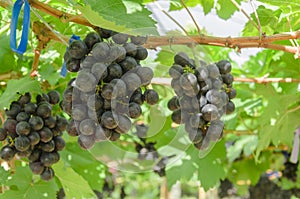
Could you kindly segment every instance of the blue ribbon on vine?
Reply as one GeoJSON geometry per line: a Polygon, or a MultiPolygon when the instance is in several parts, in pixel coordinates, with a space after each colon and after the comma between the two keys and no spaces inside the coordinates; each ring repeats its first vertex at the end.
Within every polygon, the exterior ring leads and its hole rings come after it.
{"type": "Polygon", "coordinates": [[[17,53],[23,55],[26,50],[27,45],[28,41],[28,37],[30,24],[30,6],[28,1],[26,0],[17,0],[14,5],[13,7],[11,24],[10,29],[11,29],[10,38],[10,46],[13,51],[17,53]],[[24,10],[22,30],[21,40],[19,46],[17,47],[16,37],[16,33],[19,15],[23,5],[24,3],[24,10]]]}
{"type": "MultiPolygon", "coordinates": [[[[66,77],[68,70],[67,72],[66,64],[66,60],[65,60],[61,69],[60,75],[63,77],[66,77]]],[[[78,36],[74,34],[73,34],[69,40],[69,44],[73,42],[75,40],[80,40],[80,36],[78,36]]],[[[68,48],[67,49],[68,51],[68,48]]]]}

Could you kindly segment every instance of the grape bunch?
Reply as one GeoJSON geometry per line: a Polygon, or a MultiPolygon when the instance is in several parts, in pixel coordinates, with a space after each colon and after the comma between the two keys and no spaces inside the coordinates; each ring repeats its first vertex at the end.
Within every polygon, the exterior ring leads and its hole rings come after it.
{"type": "Polygon", "coordinates": [[[28,158],[29,162],[29,166],[32,172],[37,175],[40,175],[41,179],[48,181],[54,177],[54,172],[51,166],[59,161],[60,157],[58,151],[64,150],[65,142],[62,137],[62,132],[66,130],[68,123],[66,119],[58,115],[54,116],[52,114],[52,106],[58,103],[60,99],[60,94],[56,91],[51,91],[46,94],[37,95],[36,99],[36,103],[30,101],[33,99],[30,93],[26,93],[20,96],[18,100],[11,103],[10,108],[5,111],[7,118],[3,125],[3,128],[0,128],[0,141],[5,141],[6,139],[7,144],[1,148],[0,154],[1,160],[10,161],[16,155],[20,157],[28,158]]]}
{"type": "Polygon", "coordinates": [[[206,149],[209,145],[210,141],[216,141],[220,139],[223,133],[224,124],[220,119],[223,114],[229,114],[233,112],[235,108],[235,104],[231,101],[236,95],[236,91],[232,86],[233,81],[234,79],[231,73],[231,66],[230,62],[226,60],[222,60],[216,63],[208,64],[200,60],[198,64],[194,60],[189,58],[187,54],[180,52],[174,56],[174,63],[169,70],[169,74],[172,78],[171,85],[176,95],[168,101],[168,107],[172,112],[172,121],[178,124],[185,124],[185,129],[190,139],[199,150],[206,149]]]}
{"type": "Polygon", "coordinates": [[[89,149],[97,142],[105,140],[115,141],[119,139],[121,135],[127,133],[131,127],[131,119],[136,119],[141,116],[142,112],[141,105],[145,102],[152,106],[158,102],[159,96],[155,90],[147,88],[153,77],[153,71],[148,67],[142,67],[140,61],[146,59],[148,55],[147,49],[141,46],[145,41],[145,37],[130,37],[131,42],[128,42],[129,36],[125,34],[115,33],[101,28],[100,34],[93,32],[88,34],[83,41],[75,41],[71,43],[65,55],[68,70],[74,72],[78,72],[77,77],[70,81],[63,95],[63,100],[61,104],[62,109],[71,117],[70,124],[67,131],[71,136],[78,136],[78,143],[84,149],[89,149]],[[111,41],[103,41],[103,39],[109,39],[111,37],[111,41]]]}

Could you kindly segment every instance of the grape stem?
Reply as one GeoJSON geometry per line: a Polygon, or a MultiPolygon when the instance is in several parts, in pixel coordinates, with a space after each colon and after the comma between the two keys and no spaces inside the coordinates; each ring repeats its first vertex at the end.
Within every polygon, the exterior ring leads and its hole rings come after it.
{"type": "MultiPolygon", "coordinates": [[[[154,49],[159,46],[180,45],[189,45],[195,43],[195,44],[215,46],[224,47],[235,49],[239,51],[243,48],[263,48],[283,51],[295,54],[295,57],[300,58],[300,53],[299,55],[300,47],[298,46],[290,46],[277,44],[273,44],[272,42],[281,41],[300,38],[300,30],[292,32],[271,35],[269,36],[265,35],[265,34],[257,36],[241,37],[219,37],[203,35],[181,36],[149,36],[147,41],[144,47],[151,49],[154,49]]],[[[64,23],[68,22],[72,22],[86,26],[97,28],[81,15],[73,15],[59,10],[52,7],[45,3],[34,0],[29,0],[30,5],[35,8],[39,10],[55,17],[59,19],[64,23]]],[[[0,0],[0,6],[10,9],[12,2],[8,3],[8,1],[0,0]]],[[[53,34],[48,34],[49,38],[63,42],[60,40],[58,40],[57,36],[53,34]]],[[[34,31],[37,27],[33,28],[33,32],[34,31]]]]}
{"type": "MultiPolygon", "coordinates": [[[[244,82],[261,84],[272,83],[277,83],[281,82],[282,83],[300,83],[300,79],[286,78],[251,78],[235,77],[234,80],[236,82],[244,82]]],[[[157,78],[153,78],[151,82],[153,84],[165,85],[170,86],[171,84],[171,78],[163,78],[159,77],[157,78]]]]}

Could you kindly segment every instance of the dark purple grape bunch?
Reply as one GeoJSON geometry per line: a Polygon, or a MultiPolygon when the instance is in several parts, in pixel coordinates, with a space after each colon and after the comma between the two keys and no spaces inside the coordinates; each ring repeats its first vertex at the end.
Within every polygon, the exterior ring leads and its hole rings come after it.
{"type": "Polygon", "coordinates": [[[0,141],[5,141],[6,145],[3,146],[0,152],[1,159],[8,161],[12,160],[16,156],[23,158],[28,158],[31,171],[35,174],[40,176],[45,181],[51,180],[54,176],[54,172],[51,166],[59,161],[60,157],[58,151],[64,150],[65,144],[65,140],[61,137],[63,132],[67,129],[68,122],[65,118],[57,115],[55,117],[52,113],[52,105],[57,104],[60,100],[60,94],[54,90],[45,94],[37,95],[35,103],[30,101],[33,99],[30,93],[26,93],[20,96],[18,100],[11,103],[10,108],[5,111],[7,118],[0,130],[0,141]]]}
{"type": "Polygon", "coordinates": [[[196,148],[201,149],[207,149],[211,141],[216,142],[222,137],[224,124],[221,120],[222,115],[232,113],[235,109],[235,104],[231,101],[236,95],[236,91],[232,86],[233,81],[234,79],[231,73],[231,66],[230,62],[226,60],[222,60],[216,63],[208,64],[201,60],[197,65],[194,60],[189,58],[187,54],[180,52],[174,56],[174,63],[169,70],[169,73],[172,78],[171,85],[176,95],[168,101],[168,106],[169,110],[173,111],[172,116],[172,121],[178,124],[185,124],[185,129],[196,148]]]}
{"type": "Polygon", "coordinates": [[[136,134],[140,141],[135,143],[135,149],[138,154],[138,159],[141,160],[147,160],[154,161],[158,159],[159,157],[158,153],[155,147],[156,142],[147,142],[146,138],[147,136],[148,126],[147,126],[144,124],[140,124],[135,126],[136,128],[136,134]]]}
{"type": "Polygon", "coordinates": [[[77,77],[70,81],[63,95],[63,99],[61,106],[66,113],[70,115],[71,118],[67,133],[72,136],[78,136],[79,145],[84,149],[88,149],[94,146],[95,142],[100,142],[106,140],[115,141],[119,139],[121,135],[127,133],[130,129],[132,124],[131,119],[136,119],[140,117],[142,113],[141,105],[145,102],[152,106],[158,102],[159,97],[156,91],[148,88],[154,75],[152,69],[148,67],[142,67],[140,61],[146,59],[148,55],[147,49],[142,46],[145,42],[145,37],[135,37],[124,34],[111,32],[111,33],[101,31],[100,35],[96,33],[89,33],[83,41],[74,41],[70,46],[66,54],[76,54],[80,60],[77,77]],[[75,46],[85,46],[80,47],[82,53],[78,53],[78,49],[73,51],[72,47],[74,42],[82,44],[75,46]]]}

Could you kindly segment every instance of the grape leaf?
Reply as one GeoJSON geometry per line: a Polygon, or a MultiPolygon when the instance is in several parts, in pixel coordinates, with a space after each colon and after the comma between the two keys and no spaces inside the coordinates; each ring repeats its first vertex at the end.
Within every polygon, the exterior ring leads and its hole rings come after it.
{"type": "Polygon", "coordinates": [[[7,182],[7,185],[10,186],[10,190],[5,191],[4,193],[0,195],[0,199],[14,198],[14,199],[41,198],[55,198],[56,196],[56,192],[58,189],[58,187],[54,180],[51,180],[47,182],[40,180],[39,179],[36,183],[32,181],[32,173],[28,167],[17,167],[16,172],[13,176],[12,174],[12,179],[7,182]]]}
{"type": "Polygon", "coordinates": [[[4,184],[7,182],[9,175],[10,177],[10,172],[5,170],[3,167],[0,167],[0,184],[4,184]]]}
{"type": "Polygon", "coordinates": [[[194,161],[187,160],[183,160],[181,165],[172,167],[166,170],[166,174],[168,181],[167,181],[169,189],[170,187],[176,183],[176,182],[182,180],[180,179],[184,179],[188,181],[192,178],[197,168],[195,166],[193,162],[194,161]]]}
{"type": "Polygon", "coordinates": [[[65,148],[60,154],[61,157],[67,165],[70,165],[74,171],[75,171],[88,182],[92,189],[96,189],[97,190],[101,189],[101,188],[103,184],[103,180],[99,178],[98,178],[94,176],[99,176],[106,171],[105,167],[98,161],[87,151],[83,150],[78,146],[77,142],[73,142],[75,143],[67,143],[65,148]]]}
{"type": "MultiPolygon", "coordinates": [[[[93,191],[90,187],[87,181],[85,180],[71,168],[63,165],[65,164],[61,160],[60,162],[54,165],[53,168],[55,171],[56,176],[60,181],[65,192],[67,198],[90,198],[95,197],[95,195],[93,191]]],[[[95,178],[98,176],[94,176],[95,178]]]]}
{"type": "MultiPolygon", "coordinates": [[[[225,0],[218,0],[217,3],[217,13],[219,17],[226,20],[230,18],[234,13],[234,12],[238,10],[238,9],[231,1],[225,0]]],[[[235,2],[240,3],[241,0],[238,0],[235,2]]]]}
{"type": "Polygon", "coordinates": [[[8,107],[11,101],[15,99],[16,99],[17,93],[18,92],[22,94],[23,94],[26,92],[37,93],[41,93],[41,90],[39,82],[36,80],[31,79],[29,76],[16,80],[9,80],[7,84],[7,86],[5,92],[1,95],[0,100],[0,109],[3,109],[4,107],[8,107]]]}
{"type": "Polygon", "coordinates": [[[214,186],[218,183],[220,179],[223,179],[226,175],[224,166],[222,162],[223,159],[226,158],[226,152],[225,143],[222,139],[222,141],[216,143],[214,147],[212,149],[205,157],[201,158],[199,158],[199,151],[193,147],[192,150],[189,150],[189,154],[191,155],[193,161],[197,164],[198,168],[198,178],[200,181],[202,187],[206,190],[213,187],[214,186]]]}
{"type": "Polygon", "coordinates": [[[155,22],[150,16],[152,13],[148,10],[140,5],[130,1],[126,1],[126,6],[121,0],[85,0],[86,6],[79,6],[78,8],[82,13],[93,25],[108,29],[115,30],[113,31],[123,32],[131,34],[152,34],[156,35],[158,34],[155,28],[155,22]]]}
{"type": "Polygon", "coordinates": [[[6,35],[2,34],[1,36],[0,34],[0,44],[1,42],[0,49],[0,59],[1,65],[0,70],[0,74],[3,73],[7,72],[13,69],[16,65],[16,63],[13,55],[13,51],[11,51],[9,43],[9,37],[6,35]]]}

